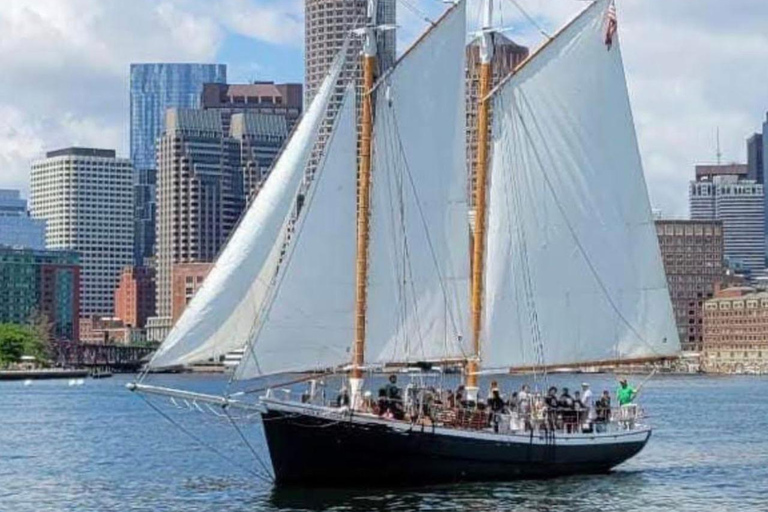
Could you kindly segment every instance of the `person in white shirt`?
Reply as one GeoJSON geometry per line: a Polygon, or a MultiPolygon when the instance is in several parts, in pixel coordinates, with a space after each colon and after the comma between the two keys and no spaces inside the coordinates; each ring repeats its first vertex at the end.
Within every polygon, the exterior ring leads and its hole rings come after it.
{"type": "Polygon", "coordinates": [[[582,383],[582,396],[581,400],[586,410],[586,415],[588,423],[591,424],[596,417],[595,405],[593,395],[588,383],[582,383]]]}

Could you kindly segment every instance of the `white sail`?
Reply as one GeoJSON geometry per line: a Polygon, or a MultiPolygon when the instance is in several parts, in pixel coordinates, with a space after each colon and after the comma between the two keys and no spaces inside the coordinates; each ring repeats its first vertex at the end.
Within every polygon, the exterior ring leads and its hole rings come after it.
{"type": "Polygon", "coordinates": [[[680,347],[641,165],[617,35],[610,49],[606,42],[608,0],[598,0],[495,91],[493,101],[493,133],[485,307],[485,325],[481,355],[483,368],[531,367],[651,358],[676,354],[680,347]]]}
{"type": "Polygon", "coordinates": [[[294,237],[277,279],[274,296],[261,318],[260,327],[237,369],[236,378],[246,379],[268,374],[337,367],[349,363],[354,314],[355,294],[354,271],[355,255],[356,197],[356,143],[355,90],[350,87],[346,91],[325,156],[318,169],[295,231],[294,237]]]}
{"type": "Polygon", "coordinates": [[[465,61],[466,7],[463,1],[448,11],[440,21],[412,47],[379,83],[376,92],[372,181],[372,208],[367,320],[366,362],[370,364],[464,358],[468,352],[461,339],[467,324],[469,234],[467,218],[465,140],[465,61]]]}
{"type": "Polygon", "coordinates": [[[154,356],[150,366],[156,368],[193,363],[224,354],[245,345],[251,334],[254,322],[277,268],[285,226],[294,204],[304,173],[305,168],[344,62],[344,49],[334,62],[329,73],[274,167],[264,185],[244,216],[197,293],[154,356]]]}

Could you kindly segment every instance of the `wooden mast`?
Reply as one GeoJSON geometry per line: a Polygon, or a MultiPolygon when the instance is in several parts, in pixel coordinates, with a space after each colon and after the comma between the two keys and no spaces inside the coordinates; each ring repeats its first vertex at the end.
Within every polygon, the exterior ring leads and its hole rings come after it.
{"type": "Polygon", "coordinates": [[[492,85],[493,34],[491,29],[492,17],[492,0],[485,0],[484,16],[479,54],[480,58],[480,68],[478,94],[477,140],[477,157],[475,165],[475,192],[474,196],[475,216],[475,225],[473,235],[473,246],[471,284],[471,318],[472,340],[472,358],[468,361],[466,383],[468,395],[477,393],[478,381],[477,373],[479,368],[478,359],[480,355],[483,307],[483,282],[486,242],[488,165],[488,154],[490,123],[490,99],[488,98],[492,85]]]}
{"type": "Polygon", "coordinates": [[[357,233],[356,256],[356,299],[352,370],[350,378],[354,406],[362,385],[363,371],[365,359],[368,261],[369,253],[371,174],[371,167],[373,116],[373,102],[372,93],[376,63],[376,36],[375,38],[377,1],[371,0],[368,5],[368,17],[369,21],[364,33],[362,63],[363,81],[360,148],[359,152],[357,233]]]}

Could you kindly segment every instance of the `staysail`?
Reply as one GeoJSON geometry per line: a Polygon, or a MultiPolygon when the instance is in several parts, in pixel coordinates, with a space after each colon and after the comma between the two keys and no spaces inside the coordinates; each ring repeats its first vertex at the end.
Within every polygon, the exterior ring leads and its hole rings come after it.
{"type": "Polygon", "coordinates": [[[247,379],[269,374],[339,367],[348,363],[354,311],[354,281],[356,188],[356,151],[357,147],[354,88],[348,87],[344,96],[325,155],[318,168],[294,233],[294,237],[277,278],[274,297],[261,316],[258,329],[237,370],[237,379],[247,379]]]}
{"type": "Polygon", "coordinates": [[[453,7],[398,61],[393,69],[379,81],[376,88],[372,185],[370,261],[368,293],[366,359],[370,364],[455,359],[466,357],[468,351],[462,338],[467,325],[468,259],[469,252],[466,189],[465,129],[465,62],[466,6],[463,0],[453,7]]]}
{"type": "Polygon", "coordinates": [[[203,361],[211,357],[218,356],[245,345],[252,332],[253,325],[278,266],[285,228],[304,175],[304,171],[343,65],[345,51],[342,50],[332,65],[330,71],[259,193],[244,216],[197,293],[156,353],[150,364],[151,368],[169,367],[203,361]]]}
{"type": "Polygon", "coordinates": [[[493,96],[493,130],[486,286],[486,313],[481,355],[483,368],[535,367],[670,356],[679,352],[680,347],[650,207],[630,107],[618,37],[607,38],[609,0],[598,0],[498,87],[493,96]]]}

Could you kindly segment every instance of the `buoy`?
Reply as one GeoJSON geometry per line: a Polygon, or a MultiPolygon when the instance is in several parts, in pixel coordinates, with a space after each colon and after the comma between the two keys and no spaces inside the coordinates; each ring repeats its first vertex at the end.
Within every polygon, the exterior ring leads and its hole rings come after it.
{"type": "Polygon", "coordinates": [[[30,379],[26,379],[23,384],[26,387],[31,385],[32,384],[32,380],[30,379]]]}

